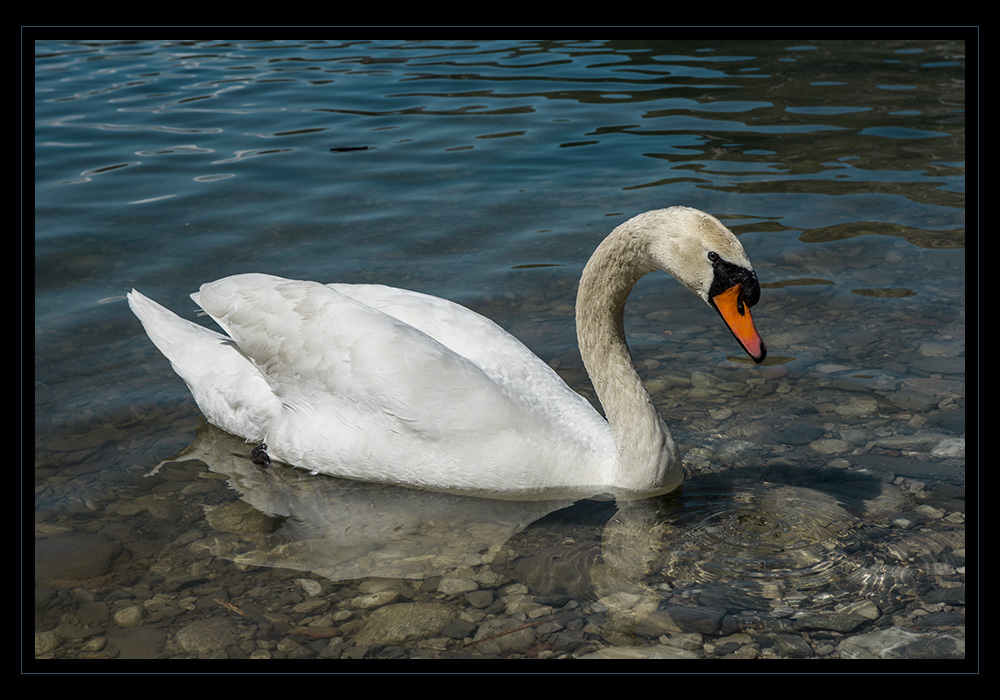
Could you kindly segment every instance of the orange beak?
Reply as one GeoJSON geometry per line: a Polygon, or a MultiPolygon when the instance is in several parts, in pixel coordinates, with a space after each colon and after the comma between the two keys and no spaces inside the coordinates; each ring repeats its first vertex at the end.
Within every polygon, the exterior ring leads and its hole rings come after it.
{"type": "Polygon", "coordinates": [[[758,364],[762,362],[766,355],[766,348],[763,341],[755,327],[750,312],[749,305],[744,301],[741,284],[737,284],[711,298],[712,304],[720,314],[735,337],[750,357],[758,364]]]}

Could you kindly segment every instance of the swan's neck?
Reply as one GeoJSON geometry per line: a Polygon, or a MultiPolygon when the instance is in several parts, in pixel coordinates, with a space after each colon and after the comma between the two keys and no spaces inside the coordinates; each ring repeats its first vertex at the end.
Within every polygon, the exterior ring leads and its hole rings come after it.
{"type": "Polygon", "coordinates": [[[670,432],[661,419],[633,364],[625,337],[623,319],[626,298],[640,277],[658,268],[651,261],[642,233],[623,225],[610,234],[597,249],[584,269],[579,288],[576,313],[578,340],[582,357],[613,433],[617,452],[615,482],[631,490],[646,491],[679,485],[682,475],[680,460],[670,432]]]}

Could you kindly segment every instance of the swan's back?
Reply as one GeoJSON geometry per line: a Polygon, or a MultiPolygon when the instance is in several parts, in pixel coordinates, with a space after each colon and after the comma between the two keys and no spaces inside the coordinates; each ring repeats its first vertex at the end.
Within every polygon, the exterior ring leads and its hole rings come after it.
{"type": "Polygon", "coordinates": [[[149,312],[150,301],[133,291],[129,301],[150,335],[188,384],[209,422],[250,440],[267,442],[273,458],[320,472],[353,478],[463,490],[529,491],[554,487],[585,487],[603,484],[615,449],[606,423],[585,400],[567,387],[554,371],[495,323],[461,306],[435,297],[377,285],[324,285],[261,275],[241,275],[206,284],[191,298],[224,329],[231,341],[169,313],[149,312]],[[185,325],[185,350],[164,340],[185,325]],[[221,378],[214,369],[216,358],[225,370],[221,378]],[[204,359],[191,368],[190,354],[204,359]],[[231,367],[238,367],[241,378],[235,380],[231,367]]]}

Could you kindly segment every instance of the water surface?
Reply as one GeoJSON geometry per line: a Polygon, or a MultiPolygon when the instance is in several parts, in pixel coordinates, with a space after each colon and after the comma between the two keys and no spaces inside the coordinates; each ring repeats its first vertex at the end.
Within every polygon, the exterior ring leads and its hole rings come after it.
{"type": "MultiPolygon", "coordinates": [[[[382,41],[43,41],[35,45],[35,417],[36,633],[52,634],[42,657],[123,656],[121,637],[147,627],[163,632],[157,656],[358,656],[480,653],[458,633],[388,643],[360,637],[370,613],[350,604],[372,580],[412,581],[404,602],[431,600],[470,621],[470,637],[505,615],[517,622],[512,590],[584,625],[562,623],[499,656],[581,656],[628,644],[661,651],[690,630],[647,629],[654,612],[680,607],[726,611],[695,654],[711,656],[715,640],[742,629],[801,634],[812,656],[848,656],[837,632],[812,633],[774,622],[876,601],[875,612],[848,632],[857,638],[893,630],[964,643],[965,503],[965,45],[964,41],[382,41]],[[455,299],[492,318],[523,340],[583,394],[592,395],[576,351],[572,310],[576,281],[589,254],[607,232],[635,213],[679,203],[715,213],[739,235],[763,284],[755,318],[771,353],[761,368],[747,361],[712,311],[663,274],[643,278],[630,299],[626,324],[636,363],[685,454],[688,484],[680,497],[656,504],[552,504],[550,509],[469,515],[467,504],[282,471],[277,487],[250,470],[241,445],[203,425],[185,387],[146,338],[123,298],[133,286],[191,319],[197,315],[187,295],[205,281],[248,270],[321,281],[382,282],[455,299]],[[264,608],[297,624],[339,629],[320,641],[262,635],[263,618],[233,616],[242,638],[212,650],[187,648],[183,631],[221,612],[215,600],[264,608]],[[357,513],[356,498],[373,505],[374,527],[386,511],[398,513],[397,538],[376,529],[347,545],[330,510],[357,513]],[[455,576],[507,603],[500,615],[436,586],[455,576]],[[297,580],[315,615],[293,612],[274,591],[297,580]],[[62,559],[89,537],[108,544],[93,560],[62,559]],[[963,623],[921,628],[916,621],[938,613],[956,614],[963,623]],[[114,616],[133,606],[146,616],[133,628],[114,616]]],[[[742,646],[767,656],[774,647],[754,638],[742,646]]]]}

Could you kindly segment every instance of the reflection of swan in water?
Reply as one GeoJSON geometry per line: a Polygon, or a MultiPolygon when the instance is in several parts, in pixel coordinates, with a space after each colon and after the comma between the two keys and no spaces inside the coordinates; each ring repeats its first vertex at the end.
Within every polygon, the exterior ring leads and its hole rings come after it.
{"type": "Polygon", "coordinates": [[[217,554],[241,563],[313,572],[334,581],[373,577],[420,579],[487,562],[516,532],[551,511],[570,505],[571,501],[523,501],[487,499],[396,486],[314,476],[296,469],[262,467],[252,462],[243,441],[205,424],[199,427],[192,445],[161,465],[195,459],[205,463],[211,471],[225,476],[242,501],[206,507],[208,522],[223,534],[217,554]],[[266,532],[247,531],[228,524],[229,515],[248,521],[261,514],[274,520],[266,532]],[[241,502],[253,508],[240,507],[241,502]]]}
{"type": "Polygon", "coordinates": [[[913,575],[902,562],[893,562],[889,546],[858,532],[907,507],[898,490],[862,476],[841,484],[827,472],[805,475],[801,469],[771,476],[785,483],[768,483],[750,475],[705,475],[679,495],[610,501],[504,501],[314,476],[278,465],[273,470],[253,464],[242,441],[204,424],[190,447],[166,463],[198,459],[226,478],[242,500],[206,507],[208,522],[216,529],[215,554],[239,563],[311,572],[337,582],[371,577],[417,579],[458,574],[472,577],[488,588],[514,579],[526,583],[535,595],[593,601],[602,612],[605,639],[627,645],[650,629],[686,631],[676,614],[692,615],[698,625],[714,624],[716,610],[731,617],[744,610],[764,620],[787,593],[804,601],[819,592],[851,596],[913,575]],[[269,527],[248,530],[232,520],[251,521],[266,515],[269,527]]]}
{"type": "Polygon", "coordinates": [[[551,368],[510,335],[484,317],[443,299],[387,287],[290,281],[267,275],[241,275],[206,284],[192,298],[227,331],[228,337],[182,319],[133,290],[128,300],[150,337],[184,379],[208,422],[249,440],[268,443],[275,459],[326,474],[367,481],[407,484],[430,489],[522,498],[607,492],[645,494],[670,492],[682,483],[683,472],[673,437],[664,425],[631,362],[621,322],[627,295],[641,276],[662,268],[718,311],[747,353],[759,363],[767,352],[748,311],[761,295],[758,280],[738,239],[714,217],[684,206],[643,213],[620,225],[601,243],[584,269],[579,288],[576,318],[581,353],[607,417],[607,422],[551,368]]]}
{"type": "Polygon", "coordinates": [[[554,577],[565,592],[585,598],[607,598],[608,604],[633,609],[637,598],[620,596],[622,591],[647,590],[641,581],[648,573],[650,553],[663,549],[662,528],[650,526],[660,512],[653,504],[661,499],[635,501],[622,508],[613,501],[533,500],[497,500],[388,485],[312,476],[305,472],[276,465],[274,469],[253,464],[243,441],[204,423],[198,427],[193,444],[156,468],[155,473],[171,463],[197,460],[224,477],[239,496],[239,501],[205,506],[207,520],[216,530],[215,554],[238,563],[311,572],[333,581],[375,577],[419,580],[484,566],[502,576],[526,580],[534,591],[543,593],[537,575],[517,563],[531,548],[515,537],[535,522],[544,528],[550,514],[558,524],[567,515],[575,520],[564,531],[583,550],[583,560],[553,567],[549,552],[530,565],[547,569],[541,575],[554,577]],[[269,520],[266,528],[252,523],[262,515],[269,520]],[[518,551],[509,552],[512,542],[518,551]]]}

